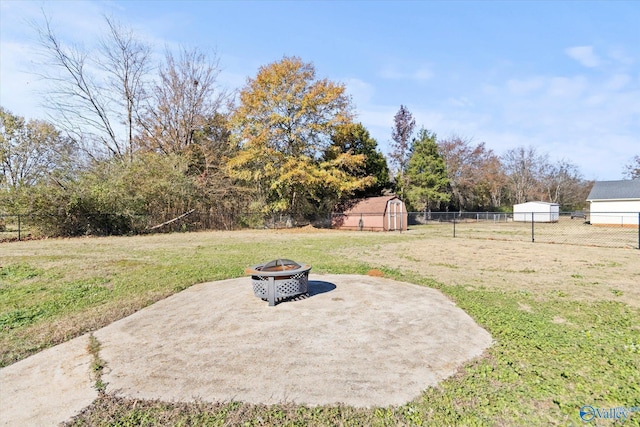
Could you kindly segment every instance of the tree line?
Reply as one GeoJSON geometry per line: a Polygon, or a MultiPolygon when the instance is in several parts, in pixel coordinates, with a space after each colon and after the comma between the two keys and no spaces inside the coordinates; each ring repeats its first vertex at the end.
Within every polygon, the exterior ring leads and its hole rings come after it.
{"type": "MultiPolygon", "coordinates": [[[[281,214],[297,220],[327,214],[356,198],[395,193],[405,199],[412,210],[499,210],[526,200],[544,200],[561,204],[566,209],[581,207],[592,183],[583,179],[577,167],[566,161],[554,163],[531,147],[519,147],[499,156],[482,144],[456,136],[441,139],[424,127],[415,132],[415,121],[405,105],[395,115],[388,160],[364,126],[356,121],[356,110],[343,84],[317,77],[314,64],[288,56],[264,66],[236,92],[221,87],[218,55],[197,49],[167,50],[161,60],[154,60],[151,47],[124,26],[105,17],[105,34],[93,51],[63,44],[48,19],[38,32],[45,59],[42,75],[52,84],[43,98],[50,111],[50,120],[27,120],[0,106],[0,214],[32,213],[37,226],[48,235],[120,234],[163,223],[194,211],[219,219],[202,226],[219,228],[259,225],[266,215],[281,214]],[[144,227],[135,221],[144,216],[144,227]]],[[[627,166],[630,178],[640,175],[631,163],[627,166]]]]}

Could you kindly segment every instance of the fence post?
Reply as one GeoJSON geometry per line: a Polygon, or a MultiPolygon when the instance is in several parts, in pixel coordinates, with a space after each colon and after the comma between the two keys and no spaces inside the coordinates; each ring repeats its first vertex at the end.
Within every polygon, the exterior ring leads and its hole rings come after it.
{"type": "Polygon", "coordinates": [[[640,211],[638,214],[638,249],[640,249],[640,211]]]}
{"type": "Polygon", "coordinates": [[[22,240],[21,239],[21,217],[18,213],[17,218],[18,216],[18,241],[22,240]]]}
{"type": "Polygon", "coordinates": [[[456,235],[456,212],[454,212],[453,215],[453,236],[455,239],[456,235]]]}
{"type": "Polygon", "coordinates": [[[532,243],[535,242],[534,231],[534,212],[532,212],[531,215],[532,220],[531,223],[532,224],[531,235],[532,243]]]}

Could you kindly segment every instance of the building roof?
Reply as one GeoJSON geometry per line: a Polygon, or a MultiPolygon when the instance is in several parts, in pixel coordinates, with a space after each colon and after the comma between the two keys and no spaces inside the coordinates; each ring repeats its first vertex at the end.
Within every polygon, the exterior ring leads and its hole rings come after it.
{"type": "Polygon", "coordinates": [[[529,202],[519,203],[521,204],[516,204],[513,206],[529,205],[534,204],[540,205],[559,206],[559,204],[557,203],[548,202],[540,201],[530,201],[529,202]]]}
{"type": "Polygon", "coordinates": [[[382,214],[386,211],[387,201],[394,199],[398,199],[398,196],[386,196],[374,197],[357,200],[352,206],[345,209],[344,212],[346,214],[382,214]]]}
{"type": "Polygon", "coordinates": [[[587,198],[587,201],[600,200],[623,200],[627,199],[640,200],[640,179],[634,180],[602,181],[596,181],[593,186],[587,198]]]}

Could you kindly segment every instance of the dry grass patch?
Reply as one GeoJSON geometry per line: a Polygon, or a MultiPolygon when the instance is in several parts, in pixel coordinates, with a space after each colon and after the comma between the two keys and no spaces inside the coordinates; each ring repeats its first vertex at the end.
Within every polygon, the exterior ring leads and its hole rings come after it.
{"type": "MultiPolygon", "coordinates": [[[[228,402],[179,404],[133,400],[106,394],[68,425],[580,425],[579,408],[586,404],[601,407],[640,406],[640,250],[537,243],[489,239],[480,226],[466,230],[477,238],[451,238],[450,228],[425,226],[403,233],[368,233],[309,229],[195,233],[113,238],[32,241],[0,244],[0,354],[4,365],[61,341],[102,326],[195,283],[241,276],[246,266],[282,256],[314,265],[313,272],[361,274],[379,270],[387,277],[439,288],[493,335],[496,343],[483,358],[474,361],[437,387],[426,389],[420,398],[401,406],[361,409],[339,406],[308,407],[289,404],[266,406],[228,402]]],[[[626,424],[638,426],[640,414],[635,414],[626,424]]],[[[496,231],[506,236],[511,229],[496,226],[496,231]]]]}
{"type": "Polygon", "coordinates": [[[464,284],[473,287],[511,291],[529,292],[542,299],[561,297],[581,301],[617,301],[640,308],[640,250],[578,246],[552,245],[541,243],[472,239],[430,236],[424,228],[415,233],[408,231],[406,241],[390,243],[377,251],[348,249],[341,254],[360,259],[371,264],[414,273],[448,285],[464,284]]]}

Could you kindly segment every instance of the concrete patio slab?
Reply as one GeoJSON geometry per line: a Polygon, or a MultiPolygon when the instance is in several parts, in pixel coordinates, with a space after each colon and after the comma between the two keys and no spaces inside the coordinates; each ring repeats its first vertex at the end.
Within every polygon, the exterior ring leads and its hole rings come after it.
{"type": "MultiPolygon", "coordinates": [[[[198,284],[93,333],[102,344],[100,356],[107,364],[102,378],[107,384],[107,392],[127,397],[171,401],[238,401],[269,404],[288,402],[312,405],[341,403],[362,407],[402,404],[419,396],[422,391],[454,373],[461,364],[482,354],[492,341],[490,335],[438,290],[376,277],[352,275],[317,275],[311,274],[308,297],[282,302],[273,307],[253,295],[249,277],[198,284]]],[[[82,336],[0,370],[0,425],[42,426],[55,425],[69,419],[91,403],[97,396],[90,373],[91,357],[87,350],[88,336],[82,336]]]]}
{"type": "Polygon", "coordinates": [[[87,349],[89,337],[85,335],[48,349],[0,370],[0,426],[54,426],[71,418],[93,402],[99,395],[93,386],[94,382],[91,376],[91,364],[93,359],[87,349]]]}
{"type": "Polygon", "coordinates": [[[103,378],[108,384],[107,390],[124,396],[171,401],[228,401],[233,400],[269,404],[287,402],[314,405],[341,403],[363,407],[401,404],[415,398],[425,389],[454,373],[461,364],[480,355],[491,343],[491,336],[439,291],[421,286],[374,277],[353,275],[310,275],[310,294],[308,298],[280,303],[274,307],[254,296],[248,277],[195,285],[95,333],[102,345],[101,357],[108,363],[103,378]]]}

